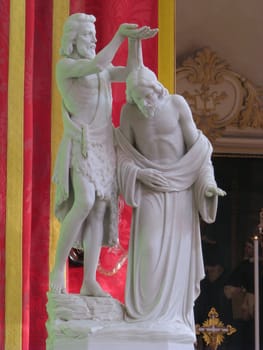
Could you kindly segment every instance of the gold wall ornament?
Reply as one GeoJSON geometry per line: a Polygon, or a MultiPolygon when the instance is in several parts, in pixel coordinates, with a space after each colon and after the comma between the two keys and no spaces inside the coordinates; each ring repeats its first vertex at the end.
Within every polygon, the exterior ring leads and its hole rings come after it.
{"type": "Polygon", "coordinates": [[[182,69],[187,70],[188,74],[187,79],[192,83],[198,83],[207,85],[219,83],[223,81],[223,73],[229,69],[229,65],[223,60],[217,56],[215,52],[211,51],[209,48],[205,48],[197,52],[196,56],[187,58],[182,64],[182,68],[179,68],[178,73],[182,69]]]}
{"type": "Polygon", "coordinates": [[[184,96],[188,102],[192,111],[194,119],[198,127],[203,131],[213,144],[215,152],[224,153],[246,153],[263,155],[263,88],[256,88],[249,80],[230,69],[229,64],[224,60],[219,58],[217,54],[208,48],[204,48],[192,56],[183,61],[181,67],[177,69],[177,93],[184,96]],[[251,140],[251,145],[247,142],[251,140]]]}
{"type": "Polygon", "coordinates": [[[202,336],[207,346],[209,346],[211,350],[215,350],[219,347],[218,346],[222,344],[226,335],[230,336],[231,335],[236,332],[236,329],[230,325],[224,326],[223,322],[219,319],[219,315],[216,310],[215,308],[211,308],[211,309],[208,314],[208,318],[207,320],[203,322],[202,326],[201,327],[198,323],[196,326],[196,334],[198,335],[202,334],[202,336]]]}
{"type": "Polygon", "coordinates": [[[254,128],[263,128],[263,88],[254,87],[250,81],[244,78],[242,81],[245,92],[244,107],[240,113],[240,116],[236,122],[238,127],[243,128],[247,126],[254,128]]]}

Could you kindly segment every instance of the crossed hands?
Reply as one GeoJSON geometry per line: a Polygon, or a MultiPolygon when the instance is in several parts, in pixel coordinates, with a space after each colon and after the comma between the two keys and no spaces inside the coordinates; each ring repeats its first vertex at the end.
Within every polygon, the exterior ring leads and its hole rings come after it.
{"type": "Polygon", "coordinates": [[[129,24],[125,23],[120,25],[118,32],[121,36],[130,38],[131,39],[146,39],[154,37],[158,32],[158,29],[152,29],[148,26],[143,26],[139,28],[140,27],[136,24],[129,24]]]}
{"type": "MultiPolygon", "coordinates": [[[[137,179],[147,186],[153,186],[151,185],[158,186],[167,186],[168,182],[166,178],[162,175],[162,173],[154,169],[150,169],[146,168],[148,169],[139,169],[137,173],[137,179]]],[[[226,192],[215,185],[210,185],[212,186],[208,186],[205,192],[205,196],[207,197],[220,196],[225,196],[226,192]]]]}
{"type": "Polygon", "coordinates": [[[147,186],[153,186],[151,185],[157,186],[164,186],[168,185],[168,181],[166,179],[162,174],[162,173],[154,169],[146,168],[148,169],[139,169],[137,173],[137,179],[147,186]]]}

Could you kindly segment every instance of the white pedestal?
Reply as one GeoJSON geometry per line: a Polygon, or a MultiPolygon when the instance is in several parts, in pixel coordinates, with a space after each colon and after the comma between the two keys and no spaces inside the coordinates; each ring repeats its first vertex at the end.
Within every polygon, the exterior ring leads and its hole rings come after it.
{"type": "Polygon", "coordinates": [[[136,339],[132,340],[126,340],[122,339],[120,340],[112,338],[110,339],[98,339],[100,338],[90,336],[89,339],[72,340],[66,339],[62,339],[56,340],[53,344],[52,348],[47,346],[47,350],[111,350],[194,350],[194,345],[192,344],[177,343],[168,341],[152,341],[149,339],[141,340],[137,341],[136,339]]]}
{"type": "Polygon", "coordinates": [[[195,335],[192,329],[179,322],[180,323],[167,324],[155,322],[142,322],[128,323],[124,321],[123,306],[117,301],[111,298],[102,298],[88,297],[70,294],[56,294],[48,293],[48,300],[47,309],[49,316],[46,326],[48,331],[48,338],[46,342],[46,349],[49,350],[194,350],[195,335]]]}

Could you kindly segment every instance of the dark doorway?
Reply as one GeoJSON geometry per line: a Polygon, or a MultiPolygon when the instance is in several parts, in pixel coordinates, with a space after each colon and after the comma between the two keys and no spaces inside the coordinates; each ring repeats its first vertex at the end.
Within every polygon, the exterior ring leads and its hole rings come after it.
{"type": "Polygon", "coordinates": [[[263,158],[243,158],[221,157],[214,157],[213,162],[215,171],[215,175],[218,186],[227,192],[227,196],[219,199],[219,204],[216,222],[211,225],[203,225],[202,230],[202,234],[212,240],[216,241],[225,263],[225,267],[231,270],[241,261],[243,254],[243,247],[245,242],[248,237],[257,233],[257,227],[259,223],[259,213],[263,205],[263,158]]]}

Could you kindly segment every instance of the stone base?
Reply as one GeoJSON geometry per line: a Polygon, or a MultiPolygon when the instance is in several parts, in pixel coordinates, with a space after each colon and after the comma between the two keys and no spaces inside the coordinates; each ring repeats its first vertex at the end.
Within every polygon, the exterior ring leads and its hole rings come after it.
{"type": "Polygon", "coordinates": [[[112,321],[119,321],[123,320],[124,311],[122,305],[116,300],[110,297],[92,297],[82,296],[78,294],[59,294],[48,292],[47,294],[48,300],[47,307],[46,305],[49,318],[49,323],[56,323],[57,320],[69,321],[74,320],[89,320],[112,321]]]}
{"type": "Polygon", "coordinates": [[[117,340],[118,335],[116,335],[116,338],[101,339],[92,336],[88,339],[73,340],[65,339],[55,340],[51,347],[47,344],[47,350],[105,350],[169,350],[194,350],[194,345],[192,344],[177,343],[168,341],[152,341],[149,339],[141,340],[137,341],[136,339],[132,340],[117,340]]]}
{"type": "Polygon", "coordinates": [[[123,306],[118,301],[111,298],[101,298],[89,297],[71,294],[58,294],[48,293],[48,298],[47,309],[49,317],[46,326],[48,333],[47,345],[46,350],[136,350],[194,350],[195,335],[191,329],[183,323],[179,322],[167,323],[154,321],[150,322],[133,322],[131,323],[124,321],[124,311],[123,306]]]}

